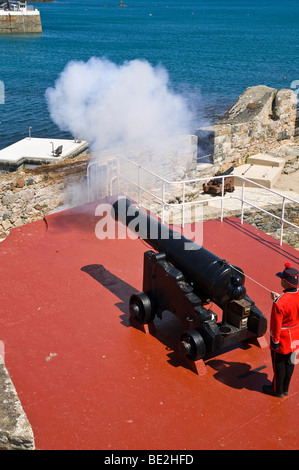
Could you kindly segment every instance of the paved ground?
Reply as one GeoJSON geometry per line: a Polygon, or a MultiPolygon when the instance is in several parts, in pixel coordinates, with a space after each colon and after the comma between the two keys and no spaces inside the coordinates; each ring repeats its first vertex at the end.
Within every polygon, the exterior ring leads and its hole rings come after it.
{"type": "MultiPolygon", "coordinates": [[[[0,310],[1,340],[5,348],[5,362],[33,431],[37,449],[102,449],[109,453],[114,449],[188,449],[188,453],[195,449],[298,449],[298,400],[299,368],[294,371],[289,397],[280,399],[262,394],[262,386],[272,380],[272,365],[268,347],[262,349],[255,344],[238,344],[206,359],[206,375],[198,376],[178,356],[178,342],[183,330],[181,322],[170,312],[156,321],[157,333],[148,335],[130,325],[128,313],[128,300],[131,294],[142,288],[143,256],[148,247],[142,240],[122,239],[96,239],[95,228],[99,218],[95,216],[96,202],[46,217],[46,223],[42,220],[13,230],[2,244],[0,310]]],[[[245,270],[247,291],[269,320],[271,305],[270,290],[279,290],[279,279],[273,274],[281,269],[287,257],[292,263],[298,263],[298,252],[284,244],[281,248],[273,238],[234,218],[223,221],[213,220],[204,223],[203,232],[204,245],[209,250],[245,270]]],[[[211,307],[222,317],[216,304],[211,307]]],[[[269,342],[269,330],[265,338],[269,342]]]]}

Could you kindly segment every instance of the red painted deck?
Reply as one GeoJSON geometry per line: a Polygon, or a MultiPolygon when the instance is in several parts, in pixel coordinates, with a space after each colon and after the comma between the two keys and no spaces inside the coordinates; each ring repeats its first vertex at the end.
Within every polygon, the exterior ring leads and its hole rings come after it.
{"type": "MultiPolygon", "coordinates": [[[[169,314],[162,321],[156,320],[157,336],[147,335],[129,325],[128,318],[128,299],[133,292],[142,288],[142,274],[143,254],[148,248],[141,240],[98,240],[95,235],[95,225],[98,219],[94,214],[95,203],[48,216],[46,221],[40,221],[14,230],[1,245],[1,292],[0,339],[5,345],[5,362],[34,432],[37,449],[90,449],[119,450],[230,449],[294,449],[299,447],[298,421],[299,417],[299,367],[295,368],[288,398],[279,399],[262,394],[262,385],[273,378],[269,349],[240,345],[206,361],[207,374],[201,378],[180,363],[176,349],[182,330],[180,322],[169,314]],[[247,373],[258,368],[263,368],[256,372],[247,373]]],[[[243,268],[246,274],[270,289],[279,290],[279,279],[274,276],[287,259],[298,266],[299,252],[283,244],[281,248],[276,240],[245,224],[241,226],[237,219],[229,218],[222,223],[218,220],[204,223],[204,246],[218,255],[243,268]]],[[[270,293],[248,279],[246,285],[248,293],[268,318],[271,306],[270,293]]]]}

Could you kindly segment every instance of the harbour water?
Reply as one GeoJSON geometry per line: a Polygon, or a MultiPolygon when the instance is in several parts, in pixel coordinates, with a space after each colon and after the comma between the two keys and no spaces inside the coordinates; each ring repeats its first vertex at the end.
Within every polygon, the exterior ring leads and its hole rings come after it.
{"type": "Polygon", "coordinates": [[[117,64],[136,59],[146,60],[153,66],[160,64],[168,71],[170,87],[177,92],[190,97],[198,113],[198,124],[203,119],[212,120],[227,109],[247,87],[262,84],[277,88],[299,88],[299,4],[298,0],[187,0],[125,0],[126,7],[119,7],[119,0],[56,0],[55,2],[34,4],[40,10],[43,29],[42,34],[30,35],[0,36],[0,92],[4,90],[4,99],[0,100],[0,149],[5,147],[27,136],[29,125],[33,137],[48,137],[67,138],[71,135],[58,128],[50,116],[45,95],[47,88],[52,87],[68,62],[74,60],[88,61],[92,57],[104,57],[117,64]]]}

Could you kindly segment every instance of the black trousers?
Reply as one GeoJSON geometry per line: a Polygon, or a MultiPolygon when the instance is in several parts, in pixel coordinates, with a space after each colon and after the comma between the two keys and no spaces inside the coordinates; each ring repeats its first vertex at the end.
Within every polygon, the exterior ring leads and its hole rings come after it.
{"type": "Polygon", "coordinates": [[[294,353],[284,354],[278,353],[272,349],[271,352],[272,362],[274,375],[272,385],[274,393],[279,394],[287,393],[289,388],[290,381],[294,370],[294,353]]]}

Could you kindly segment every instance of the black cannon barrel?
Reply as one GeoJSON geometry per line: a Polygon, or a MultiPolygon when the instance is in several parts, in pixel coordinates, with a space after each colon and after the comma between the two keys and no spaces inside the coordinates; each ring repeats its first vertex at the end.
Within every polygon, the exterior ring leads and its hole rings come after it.
{"type": "Polygon", "coordinates": [[[218,178],[214,178],[213,182],[214,181],[216,183],[220,183],[222,182],[222,178],[220,177],[225,176],[227,176],[233,172],[234,170],[234,166],[231,166],[231,167],[222,173],[221,172],[218,176],[217,174],[218,178]]]}
{"type": "Polygon", "coordinates": [[[113,204],[112,214],[116,220],[120,221],[137,234],[139,238],[144,239],[154,250],[165,253],[166,259],[170,262],[177,268],[182,271],[187,280],[192,283],[194,291],[199,295],[201,299],[208,299],[214,302],[221,307],[226,303],[233,300],[239,300],[245,297],[246,291],[244,286],[245,278],[244,272],[240,268],[231,265],[227,261],[220,258],[200,245],[185,237],[180,233],[171,229],[154,218],[142,211],[127,198],[120,198],[113,204]]]}

